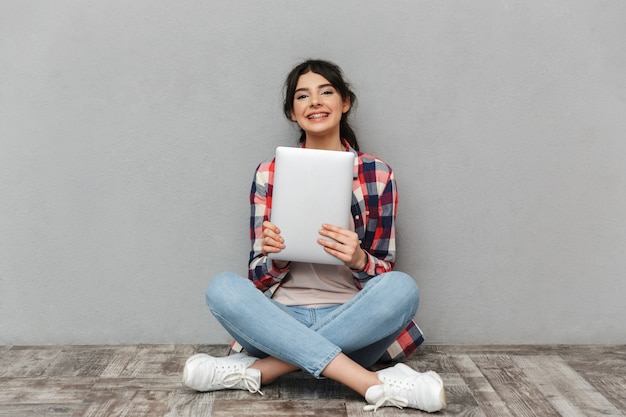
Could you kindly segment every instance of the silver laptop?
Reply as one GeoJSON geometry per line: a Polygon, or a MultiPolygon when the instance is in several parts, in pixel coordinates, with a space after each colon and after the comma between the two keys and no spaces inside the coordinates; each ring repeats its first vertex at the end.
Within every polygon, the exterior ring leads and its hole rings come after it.
{"type": "Polygon", "coordinates": [[[326,223],[348,228],[350,224],[353,174],[354,170],[354,156],[353,152],[320,150],[303,148],[277,147],[276,152],[271,214],[271,220],[280,230],[286,246],[281,252],[268,254],[270,259],[341,265],[341,261],[324,251],[322,246],[317,241],[322,224],[326,223]]]}

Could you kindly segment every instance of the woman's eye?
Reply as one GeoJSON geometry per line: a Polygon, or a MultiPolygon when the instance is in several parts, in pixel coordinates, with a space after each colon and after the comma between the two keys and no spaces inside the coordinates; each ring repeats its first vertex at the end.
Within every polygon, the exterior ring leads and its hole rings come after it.
{"type": "Polygon", "coordinates": [[[332,90],[326,90],[321,93],[324,95],[330,95],[334,93],[332,90]]]}
{"type": "Polygon", "coordinates": [[[307,96],[303,94],[301,95],[296,96],[296,100],[301,100],[307,97],[307,96]]]}

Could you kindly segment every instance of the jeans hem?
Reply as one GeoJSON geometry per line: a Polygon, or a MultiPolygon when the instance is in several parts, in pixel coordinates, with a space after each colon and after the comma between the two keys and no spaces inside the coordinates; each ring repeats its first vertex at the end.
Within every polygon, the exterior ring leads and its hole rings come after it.
{"type": "Polygon", "coordinates": [[[331,361],[335,359],[341,352],[340,348],[336,347],[331,353],[313,369],[304,369],[318,379],[321,377],[321,374],[331,361]]]}

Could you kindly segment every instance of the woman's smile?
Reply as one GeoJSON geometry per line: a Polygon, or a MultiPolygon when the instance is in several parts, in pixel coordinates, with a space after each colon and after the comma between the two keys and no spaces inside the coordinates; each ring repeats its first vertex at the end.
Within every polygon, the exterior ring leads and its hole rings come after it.
{"type": "Polygon", "coordinates": [[[318,120],[327,118],[329,114],[324,112],[316,112],[318,113],[313,113],[306,117],[310,120],[318,120]]]}

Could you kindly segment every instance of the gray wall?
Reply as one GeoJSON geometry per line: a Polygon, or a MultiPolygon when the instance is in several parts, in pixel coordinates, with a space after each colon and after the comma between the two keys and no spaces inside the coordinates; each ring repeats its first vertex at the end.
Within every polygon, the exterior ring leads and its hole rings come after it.
{"type": "Polygon", "coordinates": [[[430,343],[626,343],[624,296],[626,292],[626,2],[616,1],[381,1],[366,0],[301,2],[297,1],[51,1],[1,0],[0,6],[0,340],[2,344],[227,342],[229,338],[204,307],[204,288],[213,275],[225,269],[245,274],[248,248],[248,191],[256,163],[272,156],[274,146],[295,144],[296,132],[281,114],[281,86],[288,69],[305,57],[323,57],[342,65],[360,99],[355,119],[363,149],[388,161],[397,173],[400,192],[398,269],[411,273],[423,289],[418,319],[430,343]]]}

